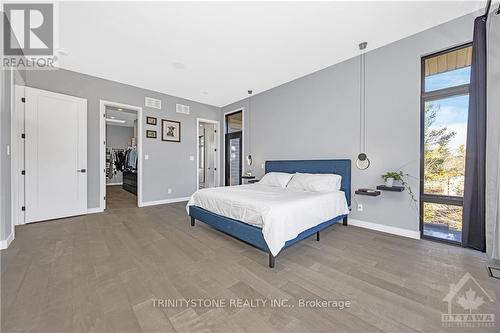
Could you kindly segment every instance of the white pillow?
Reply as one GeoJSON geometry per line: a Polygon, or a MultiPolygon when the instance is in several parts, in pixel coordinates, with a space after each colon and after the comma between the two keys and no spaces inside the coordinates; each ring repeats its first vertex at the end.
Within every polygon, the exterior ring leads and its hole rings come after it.
{"type": "Polygon", "coordinates": [[[335,174],[315,174],[297,173],[293,175],[293,176],[289,183],[288,182],[287,188],[296,189],[301,189],[306,191],[321,192],[327,192],[336,191],[340,190],[341,186],[341,182],[342,176],[335,174]]]}
{"type": "Polygon", "coordinates": [[[265,174],[263,178],[258,182],[259,184],[264,185],[280,187],[285,188],[292,177],[294,175],[289,173],[274,172],[270,172],[266,174],[265,174]]]}

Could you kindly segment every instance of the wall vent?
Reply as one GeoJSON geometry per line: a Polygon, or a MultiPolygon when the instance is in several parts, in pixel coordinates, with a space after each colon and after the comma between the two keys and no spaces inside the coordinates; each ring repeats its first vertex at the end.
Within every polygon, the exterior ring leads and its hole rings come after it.
{"type": "Polygon", "coordinates": [[[190,107],[186,105],[178,104],[176,104],[176,111],[177,113],[186,114],[190,114],[190,107]]]}
{"type": "Polygon", "coordinates": [[[161,107],[162,101],[160,100],[149,97],[145,97],[145,106],[148,107],[157,109],[161,109],[161,107]]]}

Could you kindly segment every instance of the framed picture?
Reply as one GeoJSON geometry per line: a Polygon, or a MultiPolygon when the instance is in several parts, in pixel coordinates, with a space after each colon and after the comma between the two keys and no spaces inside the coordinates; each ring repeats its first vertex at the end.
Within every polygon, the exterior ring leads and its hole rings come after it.
{"type": "Polygon", "coordinates": [[[146,130],[146,137],[148,138],[152,138],[156,139],[157,137],[157,131],[155,130],[146,130]]]}
{"type": "Polygon", "coordinates": [[[176,142],[180,142],[181,138],[181,123],[177,121],[168,120],[162,119],[162,140],[165,141],[176,142]]]}
{"type": "Polygon", "coordinates": [[[151,125],[157,125],[157,118],[153,117],[151,117],[147,116],[146,119],[146,124],[151,125]]]}

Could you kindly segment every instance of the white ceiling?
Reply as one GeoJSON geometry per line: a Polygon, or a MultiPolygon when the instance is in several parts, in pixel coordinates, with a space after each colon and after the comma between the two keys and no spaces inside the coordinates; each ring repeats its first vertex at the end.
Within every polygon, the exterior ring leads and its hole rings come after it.
{"type": "Polygon", "coordinates": [[[106,125],[111,126],[113,126],[134,127],[134,122],[137,118],[137,113],[134,111],[127,110],[123,109],[124,110],[118,110],[117,108],[107,107],[106,108],[106,119],[110,119],[121,120],[125,121],[125,123],[106,122],[106,125]]]}
{"type": "Polygon", "coordinates": [[[153,90],[217,106],[224,106],[245,97],[248,89],[253,89],[255,94],[358,55],[358,42],[368,41],[368,50],[379,47],[484,7],[486,1],[441,1],[359,2],[340,2],[151,2],[60,2],[59,45],[69,54],[61,57],[60,67],[153,90]]]}

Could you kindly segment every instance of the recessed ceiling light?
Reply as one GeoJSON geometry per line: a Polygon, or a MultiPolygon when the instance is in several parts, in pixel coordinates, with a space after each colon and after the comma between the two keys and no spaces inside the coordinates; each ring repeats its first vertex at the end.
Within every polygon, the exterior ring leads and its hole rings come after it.
{"type": "Polygon", "coordinates": [[[186,68],[185,64],[184,64],[181,62],[172,62],[172,66],[176,69],[184,69],[186,68]]]}
{"type": "Polygon", "coordinates": [[[122,111],[122,109],[120,108],[116,109],[119,111],[122,111]]]}
{"type": "Polygon", "coordinates": [[[115,117],[113,116],[109,117],[112,119],[115,119],[115,117]]]}
{"type": "Polygon", "coordinates": [[[106,118],[106,121],[109,122],[118,123],[122,123],[122,124],[126,122],[125,120],[121,120],[117,119],[106,118]]]}
{"type": "Polygon", "coordinates": [[[63,56],[68,56],[69,54],[69,53],[66,49],[62,48],[59,48],[55,51],[57,51],[57,53],[63,56]]]}

